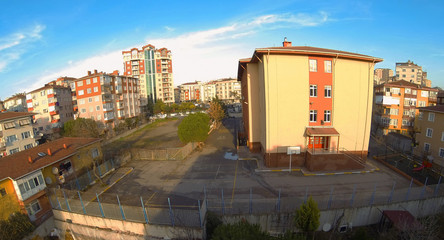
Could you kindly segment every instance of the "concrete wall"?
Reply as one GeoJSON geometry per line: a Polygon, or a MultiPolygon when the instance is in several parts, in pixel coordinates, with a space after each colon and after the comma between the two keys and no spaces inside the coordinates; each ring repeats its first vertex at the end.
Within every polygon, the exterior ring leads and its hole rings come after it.
{"type": "Polygon", "coordinates": [[[171,239],[175,238],[186,239],[201,239],[203,235],[202,228],[186,228],[177,226],[173,227],[168,225],[156,225],[110,219],[73,213],[57,210],[54,209],[54,222],[56,227],[63,233],[68,229],[79,239],[83,236],[94,236],[94,239],[145,239],[148,237],[164,238],[171,239]]]}

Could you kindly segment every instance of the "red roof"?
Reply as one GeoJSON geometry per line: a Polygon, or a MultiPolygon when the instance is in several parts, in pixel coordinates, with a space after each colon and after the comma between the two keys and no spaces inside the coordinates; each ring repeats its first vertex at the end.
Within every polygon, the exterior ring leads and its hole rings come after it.
{"type": "Polygon", "coordinates": [[[332,127],[321,127],[323,128],[316,127],[318,128],[311,127],[307,127],[306,130],[306,135],[311,136],[339,136],[339,133],[332,127]]]}
{"type": "Polygon", "coordinates": [[[65,137],[35,147],[1,158],[0,159],[0,180],[8,178],[16,179],[42,168],[64,159],[75,154],[79,148],[80,148],[102,140],[97,138],[79,138],[65,137]],[[41,152],[47,154],[43,156],[37,155],[41,152]],[[48,155],[48,147],[51,151],[51,155],[48,155]],[[29,157],[31,157],[32,163],[29,162],[29,157]],[[63,144],[66,144],[67,148],[64,148],[63,144]]]}
{"type": "Polygon", "coordinates": [[[36,115],[36,113],[28,112],[2,112],[4,113],[0,113],[0,121],[3,121],[12,119],[19,118],[23,117],[36,115]]]}
{"type": "Polygon", "coordinates": [[[433,112],[444,113],[444,105],[437,105],[435,106],[424,107],[418,108],[420,111],[428,111],[433,112]]]}

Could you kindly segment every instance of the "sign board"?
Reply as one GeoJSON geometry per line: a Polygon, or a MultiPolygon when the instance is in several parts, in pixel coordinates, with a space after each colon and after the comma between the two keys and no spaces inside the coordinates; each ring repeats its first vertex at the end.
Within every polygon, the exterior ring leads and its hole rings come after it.
{"type": "Polygon", "coordinates": [[[287,155],[296,154],[300,154],[300,146],[291,146],[293,147],[288,147],[287,150],[287,155]]]}

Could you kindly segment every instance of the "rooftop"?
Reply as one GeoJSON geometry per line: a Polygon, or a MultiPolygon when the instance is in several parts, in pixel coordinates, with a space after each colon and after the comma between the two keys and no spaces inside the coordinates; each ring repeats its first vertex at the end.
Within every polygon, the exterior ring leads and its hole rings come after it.
{"type": "Polygon", "coordinates": [[[437,106],[432,106],[417,108],[421,111],[427,111],[440,113],[444,113],[444,105],[435,105],[437,106]]]}
{"type": "Polygon", "coordinates": [[[7,178],[17,179],[28,174],[69,157],[75,154],[79,148],[101,141],[97,138],[78,138],[66,137],[34,147],[2,158],[0,158],[0,180],[7,178]],[[43,156],[39,156],[39,153],[45,153],[43,156]],[[50,149],[51,155],[48,154],[48,149],[50,149]],[[63,147],[65,143],[66,148],[63,147]],[[28,159],[31,158],[31,161],[28,159]]]}
{"type": "Polygon", "coordinates": [[[0,113],[0,121],[4,121],[23,117],[36,115],[35,113],[29,112],[2,112],[4,113],[0,113]]]}

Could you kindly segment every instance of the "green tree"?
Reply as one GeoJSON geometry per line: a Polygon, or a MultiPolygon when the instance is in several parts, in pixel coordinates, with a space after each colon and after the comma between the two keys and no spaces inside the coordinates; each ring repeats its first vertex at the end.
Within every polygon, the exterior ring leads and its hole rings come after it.
{"type": "Polygon", "coordinates": [[[216,128],[218,128],[222,120],[225,116],[225,112],[219,102],[214,101],[210,103],[210,106],[207,112],[209,116],[216,128]]]}
{"type": "Polygon", "coordinates": [[[158,100],[154,105],[153,110],[154,114],[158,114],[164,111],[165,107],[165,103],[161,100],[158,100]]]}
{"type": "Polygon", "coordinates": [[[208,211],[206,215],[206,226],[205,224],[206,229],[205,230],[207,238],[205,239],[212,239],[212,236],[215,230],[218,226],[222,224],[222,222],[217,214],[210,211],[208,211]]]}
{"type": "Polygon", "coordinates": [[[260,226],[256,224],[251,224],[244,220],[233,224],[223,224],[218,226],[215,230],[212,236],[212,240],[236,240],[240,239],[245,240],[263,240],[274,239],[266,232],[261,230],[260,226]]]}
{"type": "Polygon", "coordinates": [[[307,202],[301,205],[300,209],[296,210],[296,214],[294,218],[295,225],[300,231],[313,234],[313,240],[314,238],[314,231],[319,227],[320,223],[319,218],[320,220],[320,211],[318,207],[316,202],[313,200],[311,196],[310,196],[307,202]]]}
{"type": "Polygon", "coordinates": [[[100,136],[100,132],[101,132],[98,125],[94,120],[90,119],[80,118],[75,119],[77,120],[72,120],[68,121],[64,124],[63,131],[63,136],[70,137],[94,137],[96,138],[100,136]]]}
{"type": "Polygon", "coordinates": [[[179,110],[179,105],[175,103],[174,102],[171,106],[172,110],[172,112],[175,112],[179,110]]]}
{"type": "Polygon", "coordinates": [[[14,212],[16,213],[11,214],[7,220],[0,220],[0,240],[9,240],[22,239],[29,234],[35,229],[35,227],[30,221],[27,215],[19,212],[14,212]]]}
{"type": "Polygon", "coordinates": [[[165,105],[164,108],[164,112],[168,114],[172,113],[173,112],[173,108],[171,106],[167,105],[165,105]]]}
{"type": "Polygon", "coordinates": [[[194,113],[196,114],[191,114],[183,119],[181,123],[179,124],[178,129],[178,134],[180,141],[184,143],[193,142],[198,142],[200,143],[205,141],[208,136],[210,119],[207,114],[201,113],[194,113]]]}

